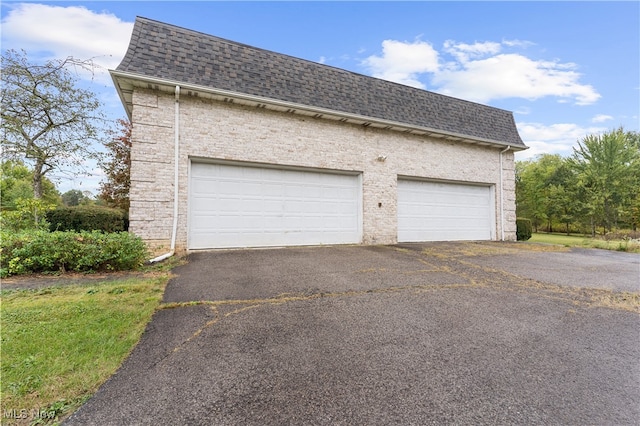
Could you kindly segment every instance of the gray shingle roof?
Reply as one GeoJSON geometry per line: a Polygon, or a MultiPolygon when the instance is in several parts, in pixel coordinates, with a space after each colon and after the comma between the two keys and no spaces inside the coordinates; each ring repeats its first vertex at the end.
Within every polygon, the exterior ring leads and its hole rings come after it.
{"type": "Polygon", "coordinates": [[[526,147],[519,135],[511,112],[363,75],[317,63],[257,48],[152,20],[137,17],[128,50],[116,71],[224,90],[255,96],[429,128],[507,144],[521,149],[526,147]]]}

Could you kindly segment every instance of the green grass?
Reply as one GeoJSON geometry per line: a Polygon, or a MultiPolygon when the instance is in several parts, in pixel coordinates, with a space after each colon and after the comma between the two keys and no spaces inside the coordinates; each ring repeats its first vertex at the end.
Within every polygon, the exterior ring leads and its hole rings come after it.
{"type": "Polygon", "coordinates": [[[562,245],[568,247],[572,247],[595,248],[611,250],[631,252],[640,253],[640,244],[632,241],[620,240],[614,240],[608,241],[600,239],[580,236],[557,234],[537,233],[533,233],[531,239],[527,242],[562,245]]]}
{"type": "Polygon", "coordinates": [[[152,277],[80,286],[68,286],[52,287],[39,290],[5,290],[0,292],[1,372],[1,402],[2,424],[28,424],[53,423],[78,408],[106,379],[112,375],[135,346],[161,299],[169,274],[157,274],[152,277]],[[26,417],[19,421],[14,417],[26,417]]]}

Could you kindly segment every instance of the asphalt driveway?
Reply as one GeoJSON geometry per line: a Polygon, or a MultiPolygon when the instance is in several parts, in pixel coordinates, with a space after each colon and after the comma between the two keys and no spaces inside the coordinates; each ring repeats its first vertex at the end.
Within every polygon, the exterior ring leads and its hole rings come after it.
{"type": "Polygon", "coordinates": [[[167,287],[162,307],[154,316],[141,341],[117,372],[66,424],[334,425],[443,424],[639,424],[640,414],[640,316],[631,301],[640,291],[640,256],[594,250],[585,251],[514,243],[434,243],[391,246],[350,246],[204,252],[191,255],[189,263],[176,269],[174,278],[167,287]]]}

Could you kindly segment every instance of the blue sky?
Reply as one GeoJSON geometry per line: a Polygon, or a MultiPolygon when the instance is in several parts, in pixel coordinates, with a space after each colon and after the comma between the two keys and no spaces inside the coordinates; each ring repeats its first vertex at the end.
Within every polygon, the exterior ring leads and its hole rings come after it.
{"type": "MultiPolygon", "coordinates": [[[[640,2],[236,2],[115,1],[111,2],[19,2],[3,1],[1,6],[2,26],[2,48],[25,49],[34,61],[57,57],[94,58],[103,68],[91,86],[100,96],[110,117],[119,118],[125,115],[106,70],[117,66],[127,47],[135,16],[141,16],[305,59],[513,111],[521,136],[530,149],[516,155],[522,161],[542,153],[570,154],[577,141],[588,134],[601,132],[621,126],[628,130],[640,130],[640,2]]],[[[58,182],[61,192],[73,188],[95,190],[101,171],[89,164],[90,174],[58,182]]]]}

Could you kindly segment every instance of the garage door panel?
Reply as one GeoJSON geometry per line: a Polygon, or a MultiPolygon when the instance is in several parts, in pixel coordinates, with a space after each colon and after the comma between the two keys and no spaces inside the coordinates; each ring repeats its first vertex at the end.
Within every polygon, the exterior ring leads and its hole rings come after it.
{"type": "Polygon", "coordinates": [[[407,211],[407,217],[415,217],[421,220],[427,212],[430,219],[441,218],[445,219],[454,218],[460,218],[467,219],[476,218],[485,219],[487,207],[485,206],[477,208],[466,207],[460,209],[460,205],[451,204],[447,205],[441,205],[433,206],[428,209],[422,206],[416,206],[407,211]]]}
{"type": "Polygon", "coordinates": [[[283,195],[283,190],[284,190],[281,184],[280,183],[270,182],[265,182],[264,184],[263,182],[262,190],[264,194],[268,194],[273,197],[279,197],[283,195]]]}
{"type": "Polygon", "coordinates": [[[349,206],[347,204],[340,202],[324,202],[319,207],[319,211],[326,215],[341,215],[348,214],[350,210],[349,206]]]}
{"type": "MultiPolygon", "coordinates": [[[[417,230],[444,229],[450,229],[452,220],[457,220],[457,218],[443,217],[429,217],[428,221],[423,218],[411,218],[408,225],[417,230]]],[[[465,218],[464,222],[460,221],[456,227],[456,229],[475,229],[481,227],[486,227],[486,223],[484,219],[480,218],[476,219],[471,219],[465,218]]]]}
{"type": "Polygon", "coordinates": [[[491,186],[398,179],[398,240],[402,242],[419,241],[485,240],[492,239],[493,215],[491,186]]]}
{"type": "Polygon", "coordinates": [[[351,243],[360,242],[361,236],[360,178],[356,175],[346,175],[321,172],[200,163],[194,162],[191,167],[189,214],[189,249],[235,247],[351,243]]]}
{"type": "MultiPolygon", "coordinates": [[[[263,207],[263,211],[268,214],[269,213],[279,213],[282,209],[282,201],[276,198],[272,198],[264,200],[263,207]]],[[[246,207],[244,210],[247,211],[246,207]]],[[[235,210],[236,212],[239,210],[235,210]]]]}
{"type": "Polygon", "coordinates": [[[288,200],[283,202],[284,211],[295,211],[302,215],[308,214],[312,215],[315,213],[320,211],[322,207],[320,202],[313,200],[309,201],[295,200],[288,200]]]}

